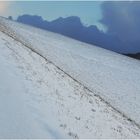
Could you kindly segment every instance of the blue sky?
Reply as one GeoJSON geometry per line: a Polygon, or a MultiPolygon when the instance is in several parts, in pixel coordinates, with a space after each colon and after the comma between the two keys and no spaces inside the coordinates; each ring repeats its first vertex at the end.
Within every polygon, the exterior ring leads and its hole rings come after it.
{"type": "Polygon", "coordinates": [[[9,2],[4,2],[8,5],[6,8],[4,12],[0,13],[1,15],[6,16],[12,15],[15,19],[18,15],[26,14],[39,15],[43,17],[45,19],[50,21],[59,17],[78,16],[80,17],[83,24],[86,25],[97,25],[100,29],[104,29],[104,26],[98,21],[102,18],[101,7],[102,2],[100,1],[87,1],[89,2],[83,1],[79,2],[73,1],[36,1],[15,1],[11,1],[9,2]]]}

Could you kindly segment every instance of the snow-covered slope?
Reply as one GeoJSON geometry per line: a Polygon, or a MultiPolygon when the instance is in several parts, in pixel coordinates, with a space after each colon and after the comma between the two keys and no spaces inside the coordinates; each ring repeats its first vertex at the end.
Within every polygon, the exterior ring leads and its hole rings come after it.
{"type": "Polygon", "coordinates": [[[0,45],[0,113],[0,138],[140,138],[140,130],[139,126],[140,122],[140,94],[139,96],[140,90],[140,64],[138,61],[101,49],[55,34],[6,20],[6,19],[0,17],[0,45]]]}

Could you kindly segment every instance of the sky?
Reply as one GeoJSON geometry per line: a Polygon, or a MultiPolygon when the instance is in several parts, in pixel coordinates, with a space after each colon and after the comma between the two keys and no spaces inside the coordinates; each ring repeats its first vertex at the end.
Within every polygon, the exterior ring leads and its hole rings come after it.
{"type": "MultiPolygon", "coordinates": [[[[104,33],[105,38],[109,38],[107,37],[110,36],[115,39],[116,44],[114,43],[111,47],[117,46],[117,50],[119,50],[119,52],[140,52],[140,1],[86,1],[4,1],[0,1],[0,15],[6,17],[11,16],[15,19],[20,15],[26,14],[42,16],[43,19],[50,21],[56,19],[60,17],[76,16],[80,17],[81,20],[83,24],[88,26],[91,25],[95,25],[97,26],[99,30],[103,30],[105,34],[104,33]],[[119,45],[118,41],[122,42],[119,45]]],[[[112,38],[108,39],[110,41],[111,39],[112,38]]],[[[107,43],[106,46],[108,45],[107,43]]]]}
{"type": "Polygon", "coordinates": [[[102,2],[100,1],[92,1],[88,2],[84,1],[45,1],[19,1],[6,1],[4,2],[0,2],[0,15],[5,16],[7,16],[6,17],[11,15],[12,16],[15,18],[17,18],[17,16],[25,14],[38,15],[42,16],[45,19],[49,21],[53,20],[61,16],[61,17],[76,16],[80,17],[81,20],[84,25],[97,25],[100,29],[104,29],[104,26],[98,21],[102,18],[101,7],[102,2]]]}

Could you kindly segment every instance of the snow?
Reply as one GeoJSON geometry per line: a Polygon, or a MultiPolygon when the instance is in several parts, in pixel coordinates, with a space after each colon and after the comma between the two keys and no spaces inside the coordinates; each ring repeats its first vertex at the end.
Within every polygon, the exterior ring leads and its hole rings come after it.
{"type": "Polygon", "coordinates": [[[50,32],[46,32],[38,29],[13,22],[0,18],[0,30],[12,36],[12,38],[1,32],[0,33],[0,104],[0,138],[140,138],[140,129],[131,121],[130,121],[120,113],[114,109],[108,104],[96,95],[102,96],[106,100],[138,123],[140,122],[139,118],[140,112],[139,94],[140,89],[139,85],[140,79],[140,64],[138,61],[124,57],[115,53],[94,47],[50,32]],[[47,58],[47,60],[37,54],[38,53],[47,58]],[[26,45],[32,47],[29,50],[26,45]],[[31,50],[32,49],[38,51],[36,53],[31,50]]]}

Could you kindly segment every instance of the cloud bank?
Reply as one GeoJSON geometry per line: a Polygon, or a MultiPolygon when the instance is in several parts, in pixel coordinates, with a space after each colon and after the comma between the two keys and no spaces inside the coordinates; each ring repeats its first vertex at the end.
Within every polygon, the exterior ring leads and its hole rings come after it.
{"type": "Polygon", "coordinates": [[[103,17],[101,21],[101,23],[102,23],[107,26],[108,29],[107,32],[109,34],[117,36],[121,41],[125,43],[126,47],[127,47],[132,51],[140,50],[140,1],[116,1],[112,2],[104,2],[102,5],[102,11],[103,17]]]}

